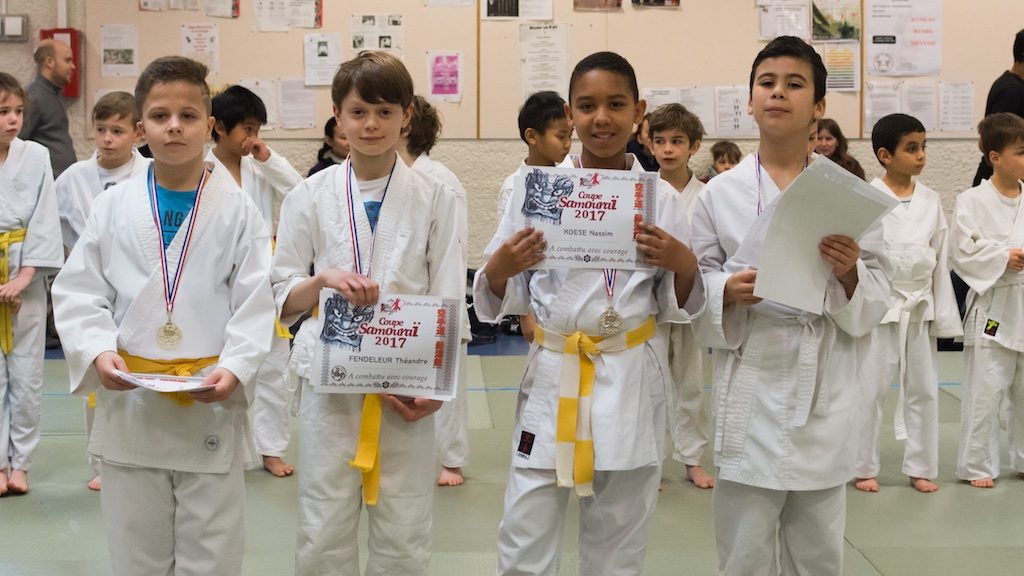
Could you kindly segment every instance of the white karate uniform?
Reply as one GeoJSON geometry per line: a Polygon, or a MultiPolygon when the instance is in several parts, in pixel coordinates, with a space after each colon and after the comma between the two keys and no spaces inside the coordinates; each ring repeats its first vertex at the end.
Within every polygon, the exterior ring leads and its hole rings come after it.
{"type": "MultiPolygon", "coordinates": [[[[660,328],[651,340],[626,350],[596,355],[591,407],[594,460],[594,497],[580,499],[580,574],[639,574],[647,541],[647,533],[657,497],[666,426],[666,331],[660,328]]],[[[520,389],[513,443],[513,460],[505,500],[505,512],[499,531],[499,574],[555,575],[558,571],[560,533],[570,488],[557,487],[555,475],[555,435],[561,365],[568,360],[562,353],[532,346],[520,389]]],[[[503,300],[491,293],[484,269],[478,270],[473,289],[475,310],[482,321],[497,322],[502,316],[533,313],[540,327],[563,334],[600,334],[599,317],[610,304],[621,315],[623,330],[634,330],[654,314],[658,323],[684,321],[703,310],[704,292],[699,273],[684,310],[676,300],[673,273],[659,268],[644,270],[619,270],[611,302],[605,290],[604,275],[600,269],[554,269],[527,271],[508,280],[503,300]]],[[[657,193],[657,225],[687,242],[685,218],[669,183],[660,181],[657,193]]],[[[514,212],[507,211],[485,253],[488,257],[514,233],[514,212]]],[[[643,171],[638,161],[629,155],[633,171],[643,171]]],[[[573,167],[575,158],[567,157],[562,166],[573,167]]]]}
{"type": "MultiPolygon", "coordinates": [[[[697,340],[689,323],[683,324],[668,324],[668,360],[671,382],[669,391],[668,427],[674,448],[672,452],[673,459],[687,466],[699,465],[707,444],[710,425],[707,413],[703,405],[704,377],[703,361],[707,348],[697,340]]],[[[697,198],[704,185],[694,174],[682,191],[677,191],[678,201],[685,212],[688,226],[692,226],[692,220],[697,198]]]]}
{"type": "MultiPolygon", "coordinates": [[[[305,321],[295,339],[290,367],[301,380],[299,482],[299,519],[296,574],[359,574],[357,526],[362,506],[361,473],[347,464],[355,456],[364,396],[360,394],[324,394],[314,392],[308,383],[313,350],[322,329],[322,317],[305,321]]],[[[364,264],[382,292],[405,294],[428,294],[461,299],[465,290],[465,267],[458,238],[457,199],[446,187],[417,173],[397,159],[374,234],[362,206],[355,206],[356,222],[364,264]]],[[[368,509],[370,524],[368,575],[426,575],[430,556],[432,505],[434,482],[434,424],[431,416],[410,424],[385,406],[379,436],[381,476],[378,504],[368,509]]],[[[272,276],[279,311],[296,285],[309,277],[311,264],[315,273],[331,268],[353,271],[353,251],[345,190],[348,161],[320,171],[301,183],[284,201],[272,276]]],[[[281,322],[290,323],[295,317],[284,317],[281,322]]]]}
{"type": "Polygon", "coordinates": [[[36,275],[20,295],[22,305],[17,313],[11,311],[13,327],[13,347],[9,353],[0,352],[0,469],[12,468],[28,471],[31,465],[31,455],[38,443],[46,314],[46,298],[45,277],[57,271],[63,263],[63,250],[60,243],[59,221],[48,150],[37,143],[16,138],[11,142],[6,161],[0,167],[0,232],[27,229],[24,242],[14,243],[7,247],[8,279],[16,278],[22,267],[36,267],[36,275]]]}
{"type": "Polygon", "coordinates": [[[938,473],[938,380],[933,357],[934,337],[950,338],[962,336],[962,327],[948,268],[947,247],[948,230],[939,195],[917,181],[909,202],[897,197],[882,180],[875,178],[872,185],[900,200],[901,204],[882,219],[886,252],[893,267],[892,304],[882,323],[867,336],[858,340],[862,388],[858,454],[854,473],[856,478],[874,478],[879,474],[880,434],[883,404],[890,385],[895,381],[901,387],[895,420],[897,439],[905,441],[902,472],[913,478],[935,479],[938,473]]]}
{"type": "MultiPolygon", "coordinates": [[[[283,457],[288,449],[291,433],[289,409],[293,395],[285,375],[290,349],[290,339],[279,337],[275,329],[271,348],[258,372],[254,388],[254,396],[252,408],[252,428],[256,449],[261,455],[283,457]]],[[[240,163],[241,187],[255,202],[271,235],[276,235],[278,213],[281,201],[303,178],[284,157],[272,151],[266,162],[260,162],[251,156],[243,156],[240,163]]],[[[217,166],[224,166],[210,149],[206,160],[217,166]]]]}
{"type": "MultiPolygon", "coordinates": [[[[699,339],[714,348],[713,419],[715,461],[719,479],[769,491],[818,491],[840,486],[852,478],[856,447],[853,429],[858,392],[855,338],[869,333],[889,309],[890,275],[880,225],[873,226],[858,242],[862,254],[856,265],[860,282],[849,300],[836,277],[829,277],[822,315],[812,314],[767,301],[751,306],[723,305],[725,282],[733,273],[757,266],[768,221],[781,193],[767,173],[757,174],[755,156],[748,156],[737,166],[711,180],[700,195],[694,218],[693,245],[708,287],[708,312],[693,323],[699,339]],[[746,239],[751,262],[733,258],[746,239]],[[758,218],[759,189],[766,211],[758,218]]],[[[722,574],[748,574],[738,566],[767,566],[771,560],[750,553],[761,539],[775,536],[749,532],[755,524],[773,532],[780,525],[780,538],[795,537],[795,531],[828,533],[829,545],[820,552],[841,566],[843,532],[828,517],[810,517],[812,510],[790,510],[803,501],[796,497],[776,499],[775,518],[762,522],[747,518],[746,505],[714,508],[719,547],[719,567],[722,574]],[[794,518],[803,518],[802,527],[787,524],[794,518]]],[[[831,491],[839,499],[842,490],[831,491]]],[[[802,573],[827,574],[810,570],[802,573]]]]}
{"type": "MultiPolygon", "coordinates": [[[[466,386],[468,354],[468,345],[464,342],[460,347],[458,378],[456,396],[452,401],[446,402],[435,414],[435,428],[438,456],[442,466],[449,468],[459,468],[469,465],[469,451],[468,400],[466,394],[466,386]]],[[[412,168],[434,178],[451,189],[456,198],[459,211],[458,216],[459,239],[464,261],[468,260],[468,212],[466,191],[455,174],[443,164],[432,159],[427,154],[422,154],[413,163],[412,168]]],[[[468,328],[468,312],[464,312],[463,316],[468,328]]]]}
{"type": "MultiPolygon", "coordinates": [[[[184,336],[179,348],[167,351],[157,345],[157,329],[167,322],[160,255],[163,245],[154,226],[145,172],[97,196],[83,233],[53,285],[55,319],[68,362],[72,393],[81,394],[98,391],[97,412],[90,450],[103,458],[103,509],[114,575],[161,574],[240,574],[244,536],[242,466],[255,464],[246,411],[256,373],[269,348],[273,317],[266,312],[274,306],[269,281],[269,234],[255,204],[237,187],[226,170],[217,167],[209,177],[192,216],[198,214],[174,306],[173,320],[184,336]],[[101,387],[91,363],[104,351],[119,351],[154,361],[219,356],[218,362],[195,375],[204,376],[218,366],[237,376],[240,384],[225,402],[182,406],[149,390],[112,391],[101,387]],[[135,530],[142,522],[149,528],[135,530]]],[[[182,251],[187,224],[182,226],[166,250],[172,275],[182,251]]]]}
{"type": "Polygon", "coordinates": [[[1024,204],[1002,196],[988,180],[983,180],[980,185],[957,195],[949,242],[950,265],[969,286],[964,332],[967,373],[961,404],[961,434],[957,470],[958,477],[965,480],[998,477],[1000,470],[999,445],[998,441],[1000,408],[1004,400],[1009,401],[1008,426],[1010,465],[1016,472],[1024,472],[1024,273],[1007,270],[1010,249],[1024,246],[1024,204]]]}
{"type": "Polygon", "coordinates": [[[497,221],[500,223],[503,219],[508,204],[514,192],[514,180],[521,168],[527,164],[523,160],[518,168],[504,179],[499,192],[499,196],[497,204],[497,221]]]}
{"type": "MultiPolygon", "coordinates": [[[[83,231],[94,200],[106,188],[111,187],[101,181],[100,169],[97,159],[98,154],[94,153],[89,159],[77,162],[66,169],[55,181],[55,190],[63,242],[67,252],[72,249],[83,231]]],[[[130,178],[147,171],[152,160],[143,156],[133,148],[129,168],[124,179],[130,178]]],[[[90,402],[87,398],[84,402],[85,407],[86,443],[91,437],[95,412],[94,406],[90,406],[90,402]]],[[[100,475],[100,459],[91,452],[88,456],[89,465],[95,475],[100,475]]]]}

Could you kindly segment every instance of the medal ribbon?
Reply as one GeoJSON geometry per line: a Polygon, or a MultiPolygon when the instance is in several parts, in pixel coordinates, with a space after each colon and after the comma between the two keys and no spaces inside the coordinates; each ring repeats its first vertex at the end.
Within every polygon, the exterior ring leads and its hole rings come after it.
{"type": "Polygon", "coordinates": [[[196,190],[196,197],[186,230],[181,256],[178,262],[172,283],[168,275],[166,251],[163,247],[163,231],[159,211],[154,168],[151,164],[149,169],[148,180],[152,213],[157,232],[160,251],[161,268],[163,279],[165,303],[169,322],[180,282],[189,247],[196,221],[202,193],[205,187],[209,173],[205,169],[196,190]]]}
{"type": "MultiPolygon", "coordinates": [[[[380,484],[380,455],[379,438],[382,421],[382,398],[376,394],[366,394],[364,397],[359,436],[355,455],[348,465],[361,471],[363,498],[366,506],[375,506],[378,500],[380,484]]],[[[352,181],[352,168],[350,160],[346,164],[346,193],[348,204],[349,225],[353,250],[353,261],[354,269],[358,274],[369,276],[375,249],[376,234],[371,232],[372,240],[369,257],[369,262],[364,272],[358,233],[356,225],[356,204],[352,181]]],[[[384,188],[381,200],[381,211],[398,160],[396,159],[384,188]]]]}
{"type": "Polygon", "coordinates": [[[605,286],[605,290],[609,300],[609,305],[611,305],[614,294],[615,283],[617,275],[617,269],[603,269],[605,286]]]}

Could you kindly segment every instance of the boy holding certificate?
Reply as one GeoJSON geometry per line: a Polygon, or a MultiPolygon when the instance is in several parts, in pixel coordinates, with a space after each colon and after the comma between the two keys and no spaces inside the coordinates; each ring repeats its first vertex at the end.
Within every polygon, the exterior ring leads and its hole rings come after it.
{"type": "Polygon", "coordinates": [[[767,258],[751,228],[766,229],[781,194],[808,165],[808,127],[824,114],[826,69],[814,49],[799,38],[783,36],[770,41],[753,61],[750,77],[751,94],[748,109],[760,126],[759,152],[710,181],[699,196],[694,219],[694,249],[708,285],[708,312],[693,324],[699,338],[714,349],[713,442],[718,473],[713,502],[720,575],[761,574],[779,557],[785,574],[841,575],[845,508],[845,484],[853,475],[856,435],[852,434],[858,397],[856,338],[867,334],[888,311],[890,287],[880,228],[877,223],[857,242],[847,236],[829,235],[820,240],[817,251],[830,268],[821,315],[762,300],[753,294],[758,264],[767,258]]]}
{"type": "MultiPolygon", "coordinates": [[[[340,67],[331,86],[335,115],[350,143],[349,159],[309,177],[289,194],[283,205],[271,279],[284,325],[318,303],[322,288],[335,289],[342,297],[330,309],[330,319],[323,314],[303,324],[295,340],[291,365],[300,379],[299,519],[296,574],[359,573],[358,520],[365,502],[371,524],[366,575],[427,575],[430,554],[434,458],[434,414],[441,401],[380,394],[325,394],[314,388],[310,378],[323,377],[319,366],[311,366],[314,350],[327,335],[336,340],[355,341],[351,309],[371,307],[378,316],[386,312],[379,303],[380,294],[428,295],[459,299],[464,295],[465,267],[459,242],[457,198],[449,188],[407,167],[396,151],[401,131],[410,122],[414,83],[402,62],[387,53],[363,52],[340,67]]],[[[339,366],[336,374],[343,379],[346,367],[339,366]]]]}
{"type": "Polygon", "coordinates": [[[180,56],[155,59],[140,76],[135,91],[141,127],[155,159],[148,170],[103,192],[95,199],[86,227],[53,285],[54,313],[68,362],[73,393],[100,392],[89,450],[102,457],[102,506],[114,576],[146,574],[241,574],[244,538],[244,498],[243,465],[255,465],[246,415],[252,381],[270,346],[272,294],[267,278],[270,266],[269,235],[257,207],[223,169],[207,170],[203,148],[214,121],[204,65],[180,56]],[[202,391],[163,393],[137,388],[117,375],[116,371],[205,377],[202,391]]]}
{"type": "MultiPolygon", "coordinates": [[[[505,498],[505,511],[499,533],[499,574],[555,574],[560,560],[561,529],[569,496],[573,490],[580,498],[580,574],[640,574],[648,533],[657,498],[666,425],[667,352],[664,331],[655,329],[658,323],[683,320],[703,307],[703,290],[693,253],[666,228],[685,234],[687,224],[667,182],[656,188],[657,223],[640,223],[635,245],[652,267],[632,270],[559,268],[530,270],[544,261],[545,238],[534,228],[513,229],[518,209],[506,211],[497,233],[487,248],[488,261],[474,279],[474,302],[480,318],[490,322],[510,314],[534,314],[537,322],[535,344],[521,387],[513,447],[513,462],[505,498]]],[[[625,152],[634,126],[642,120],[645,111],[632,66],[619,55],[603,51],[582,59],[572,73],[566,110],[582,141],[582,155],[567,161],[566,167],[643,172],[638,160],[625,152]]]]}

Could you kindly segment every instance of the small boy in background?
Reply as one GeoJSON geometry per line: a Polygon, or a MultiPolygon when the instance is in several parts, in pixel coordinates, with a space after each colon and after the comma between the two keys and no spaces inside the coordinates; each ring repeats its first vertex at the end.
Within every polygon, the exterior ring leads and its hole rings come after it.
{"type": "MultiPolygon", "coordinates": [[[[442,163],[428,156],[442,133],[442,124],[437,109],[421,96],[413,96],[412,115],[409,125],[402,131],[397,150],[404,162],[412,168],[440,182],[452,192],[457,200],[459,212],[457,216],[460,243],[464,260],[468,258],[467,194],[464,188],[456,175],[442,163]]],[[[456,395],[453,400],[444,403],[435,416],[435,427],[436,443],[441,469],[437,482],[438,486],[458,486],[464,483],[462,468],[469,464],[468,400],[465,391],[467,373],[466,366],[468,350],[467,344],[462,344],[460,351],[460,368],[456,395]]]]}
{"type": "MultiPolygon", "coordinates": [[[[140,174],[149,168],[150,161],[139,153],[135,147],[141,139],[141,130],[137,124],[139,120],[134,96],[126,92],[119,91],[106,94],[97,101],[92,112],[94,142],[97,149],[91,158],[74,163],[57,178],[55,185],[63,242],[67,252],[73,249],[84,228],[95,198],[106,189],[140,174]]],[[[100,462],[98,456],[89,453],[88,461],[94,477],[86,484],[90,490],[101,490],[100,462]]],[[[96,394],[92,393],[85,401],[86,441],[91,437],[95,412],[96,394]]]]}
{"type": "Polygon", "coordinates": [[[956,475],[976,487],[991,488],[1000,471],[999,445],[1000,407],[1004,401],[1010,402],[1008,426],[1010,465],[1018,473],[1024,473],[1024,406],[1016,404],[1024,399],[1024,329],[1024,219],[1021,197],[1024,184],[1024,119],[1011,113],[997,113],[986,117],[979,123],[980,147],[987,162],[993,167],[993,177],[957,196],[950,233],[949,248],[951,266],[970,288],[967,298],[968,306],[964,321],[964,338],[967,375],[961,405],[961,433],[956,475]]]}
{"type": "MultiPolygon", "coordinates": [[[[686,476],[697,488],[713,488],[715,478],[702,468],[700,461],[708,442],[709,422],[703,403],[704,372],[702,363],[706,348],[697,341],[688,322],[667,324],[669,368],[673,386],[668,389],[668,420],[670,436],[674,446],[672,457],[685,466],[686,476]]],[[[654,155],[660,167],[659,176],[675,189],[689,226],[692,222],[697,197],[704,185],[693,174],[688,165],[689,159],[700,150],[704,129],[699,118],[679,103],[661,105],[649,117],[649,135],[654,155]]]]}
{"type": "Polygon", "coordinates": [[[872,144],[876,157],[885,169],[885,176],[872,180],[872,185],[900,200],[900,205],[882,219],[886,251],[893,268],[892,304],[882,323],[867,336],[858,340],[862,391],[858,456],[854,470],[856,489],[868,492],[878,492],[880,436],[883,403],[892,382],[899,382],[899,395],[895,417],[896,438],[904,441],[903,473],[910,477],[911,484],[920,492],[935,492],[939,487],[934,481],[938,474],[938,378],[934,366],[933,337],[952,338],[963,334],[947,261],[947,242],[948,230],[939,195],[915,179],[926,166],[926,131],[920,121],[906,114],[893,114],[880,118],[872,130],[872,144]]]}
{"type": "Polygon", "coordinates": [[[713,163],[706,180],[705,183],[712,178],[732,168],[740,162],[743,157],[739,148],[734,142],[726,140],[721,140],[714,143],[711,148],[713,163]]]}
{"type": "MultiPolygon", "coordinates": [[[[260,209],[264,221],[272,237],[276,236],[277,215],[282,200],[303,178],[283,156],[274,153],[259,137],[260,128],[267,122],[267,111],[260,97],[244,86],[234,85],[212,98],[212,114],[216,121],[212,133],[215,144],[207,155],[207,161],[227,170],[241,189],[249,195],[260,209]]],[[[290,441],[289,409],[292,395],[285,380],[285,368],[288,363],[290,332],[276,321],[272,348],[259,370],[254,387],[255,396],[252,403],[253,432],[255,445],[262,458],[264,468],[277,478],[291,475],[295,468],[283,459],[290,441]]]]}

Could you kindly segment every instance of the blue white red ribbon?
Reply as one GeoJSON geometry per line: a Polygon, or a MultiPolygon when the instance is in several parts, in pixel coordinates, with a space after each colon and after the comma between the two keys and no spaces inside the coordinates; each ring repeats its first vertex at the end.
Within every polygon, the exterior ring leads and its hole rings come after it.
{"type": "Polygon", "coordinates": [[[152,214],[156,228],[160,250],[161,269],[163,277],[165,304],[169,320],[174,306],[174,302],[176,298],[196,221],[202,193],[205,187],[209,173],[205,168],[196,190],[196,196],[186,230],[182,250],[172,282],[168,275],[167,258],[166,251],[163,247],[163,229],[159,213],[158,198],[156,186],[154,167],[150,165],[148,179],[152,214]]]}

